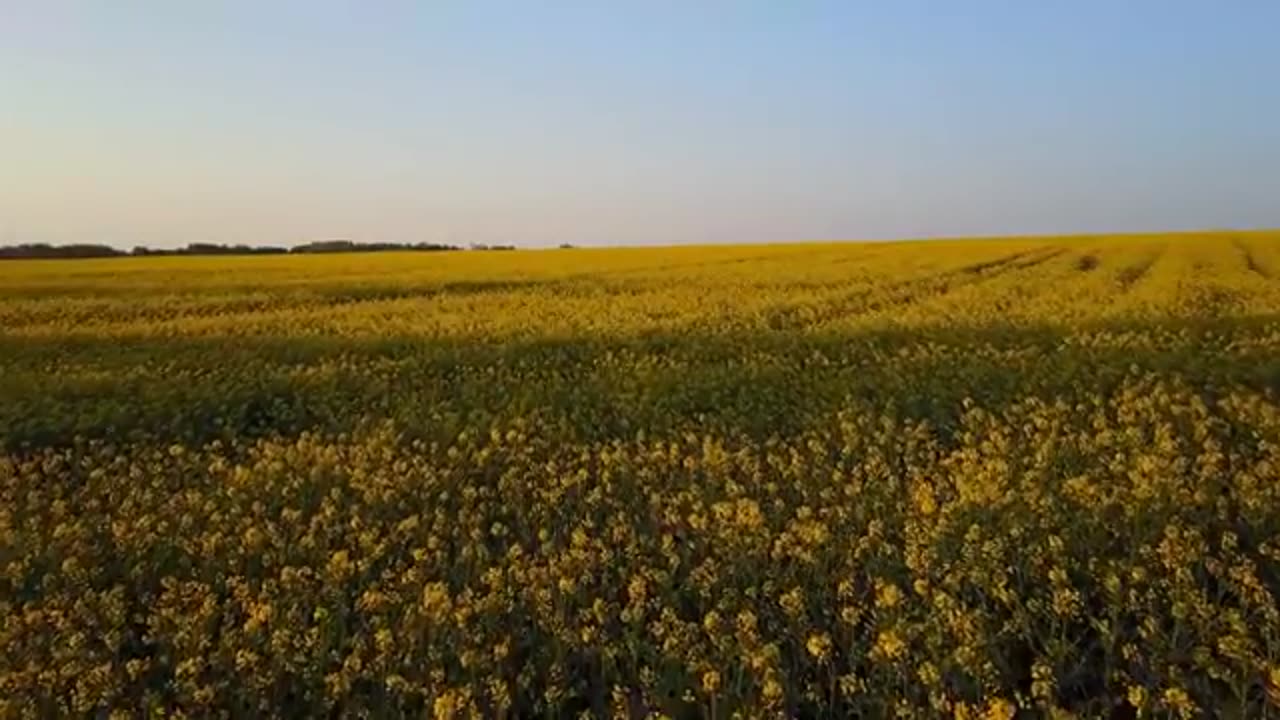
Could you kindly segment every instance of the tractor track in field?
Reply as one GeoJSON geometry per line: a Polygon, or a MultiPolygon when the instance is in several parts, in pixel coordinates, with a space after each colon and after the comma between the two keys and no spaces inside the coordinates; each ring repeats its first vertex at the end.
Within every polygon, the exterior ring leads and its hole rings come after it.
{"type": "Polygon", "coordinates": [[[1080,272],[1084,273],[1091,272],[1100,266],[1101,262],[1096,253],[1086,253],[1076,260],[1076,269],[1080,272]]]}
{"type": "Polygon", "coordinates": [[[1116,281],[1120,288],[1122,293],[1128,292],[1149,273],[1151,269],[1164,253],[1164,248],[1161,249],[1145,257],[1136,264],[1124,267],[1116,274],[1116,281]]]}
{"type": "Polygon", "coordinates": [[[802,257],[823,254],[829,250],[806,250],[797,252],[779,253],[761,253],[722,259],[680,263],[668,263],[657,265],[619,269],[600,272],[588,272],[567,276],[576,279],[598,278],[605,280],[639,274],[668,272],[673,270],[700,269],[711,267],[729,266],[774,259],[802,257]]]}
{"type": "Polygon", "coordinates": [[[958,289],[984,283],[1003,275],[1032,268],[1052,260],[1066,253],[1065,248],[1046,248],[1019,252],[885,285],[861,289],[843,296],[804,312],[804,306],[786,306],[776,309],[768,321],[769,328],[776,330],[795,329],[823,324],[841,316],[853,316],[868,315],[892,308],[905,306],[926,298],[931,299],[944,296],[958,289]]]}
{"type": "Polygon", "coordinates": [[[1270,272],[1264,267],[1258,263],[1257,259],[1247,246],[1238,238],[1233,240],[1234,246],[1240,254],[1246,268],[1251,272],[1264,279],[1270,280],[1272,276],[1270,272]]]}

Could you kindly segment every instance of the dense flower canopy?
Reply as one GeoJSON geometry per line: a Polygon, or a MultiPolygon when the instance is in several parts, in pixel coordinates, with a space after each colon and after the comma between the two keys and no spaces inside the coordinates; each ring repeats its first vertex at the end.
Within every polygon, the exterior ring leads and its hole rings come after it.
{"type": "Polygon", "coordinates": [[[1280,704],[1280,235],[1222,234],[947,242],[436,254],[119,259],[8,263],[0,284],[0,715],[52,716],[160,711],[185,716],[315,715],[716,717],[883,716],[1015,717],[1258,716],[1280,704]]]}

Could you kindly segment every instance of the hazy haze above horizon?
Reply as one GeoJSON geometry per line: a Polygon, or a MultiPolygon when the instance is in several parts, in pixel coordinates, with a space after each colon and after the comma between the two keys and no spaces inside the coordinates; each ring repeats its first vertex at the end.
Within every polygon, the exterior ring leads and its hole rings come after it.
{"type": "Polygon", "coordinates": [[[718,242],[1280,226],[1280,53],[1280,2],[995,2],[876,2],[536,3],[82,2],[0,0],[0,241],[175,246],[193,242],[288,244],[321,239],[535,245],[718,242]]]}

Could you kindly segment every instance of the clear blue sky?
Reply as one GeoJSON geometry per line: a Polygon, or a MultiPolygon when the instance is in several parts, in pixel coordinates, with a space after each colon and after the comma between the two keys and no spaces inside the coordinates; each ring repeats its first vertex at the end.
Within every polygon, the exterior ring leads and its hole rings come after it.
{"type": "Polygon", "coordinates": [[[238,2],[0,0],[0,243],[92,241],[169,246],[195,241],[279,243],[340,236],[366,240],[601,244],[754,241],[1280,225],[1280,1],[1174,0],[775,2],[238,2]]]}

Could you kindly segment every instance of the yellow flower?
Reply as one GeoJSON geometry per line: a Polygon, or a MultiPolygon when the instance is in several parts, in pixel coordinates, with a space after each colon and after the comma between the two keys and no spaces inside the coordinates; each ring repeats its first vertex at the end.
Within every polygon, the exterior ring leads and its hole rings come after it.
{"type": "Polygon", "coordinates": [[[460,704],[458,696],[452,690],[446,690],[436,697],[433,703],[433,711],[434,717],[438,720],[452,720],[456,715],[460,709],[460,704]]]}
{"type": "Polygon", "coordinates": [[[1136,709],[1140,709],[1145,706],[1147,694],[1145,687],[1138,685],[1130,685],[1127,691],[1127,699],[1129,704],[1136,709]]]}
{"type": "Polygon", "coordinates": [[[771,703],[775,702],[781,698],[783,694],[783,687],[777,682],[776,678],[769,676],[764,681],[762,688],[762,694],[765,700],[771,703]]]}
{"type": "Polygon", "coordinates": [[[895,659],[901,656],[904,652],[906,648],[906,644],[898,634],[892,630],[886,630],[879,633],[873,650],[873,654],[889,659],[895,659]]]}
{"type": "Polygon", "coordinates": [[[875,584],[876,586],[876,598],[875,602],[877,607],[883,609],[888,609],[896,607],[903,599],[902,592],[896,584],[887,581],[877,580],[875,584]]]}
{"type": "Polygon", "coordinates": [[[1266,692],[1272,704],[1280,706],[1280,666],[1273,666],[1268,670],[1266,686],[1266,692]]]}
{"type": "Polygon", "coordinates": [[[983,717],[986,720],[1011,720],[1015,715],[1017,711],[1017,706],[1011,702],[1002,698],[995,698],[988,703],[983,717]]]}
{"type": "Polygon", "coordinates": [[[1163,692],[1162,697],[1163,703],[1167,708],[1176,713],[1181,717],[1189,717],[1193,716],[1197,709],[1197,707],[1186,692],[1179,688],[1168,688],[1163,692]]]}
{"type": "Polygon", "coordinates": [[[798,586],[787,592],[779,599],[779,603],[783,610],[789,615],[793,617],[797,617],[804,611],[804,593],[798,586]]]}
{"type": "Polygon", "coordinates": [[[430,582],[424,586],[421,603],[428,616],[435,617],[443,617],[447,615],[451,607],[451,598],[446,585],[441,582],[430,582]]]}
{"type": "Polygon", "coordinates": [[[721,682],[721,677],[718,671],[713,670],[709,670],[703,673],[701,680],[703,689],[708,693],[712,694],[716,693],[720,686],[721,682]]]}
{"type": "Polygon", "coordinates": [[[810,655],[819,660],[825,660],[831,651],[832,643],[829,635],[825,633],[810,635],[807,641],[806,646],[810,655]]]}
{"type": "Polygon", "coordinates": [[[347,550],[339,550],[332,554],[327,564],[326,569],[327,573],[333,578],[340,581],[345,580],[354,570],[354,566],[347,550]]]}

